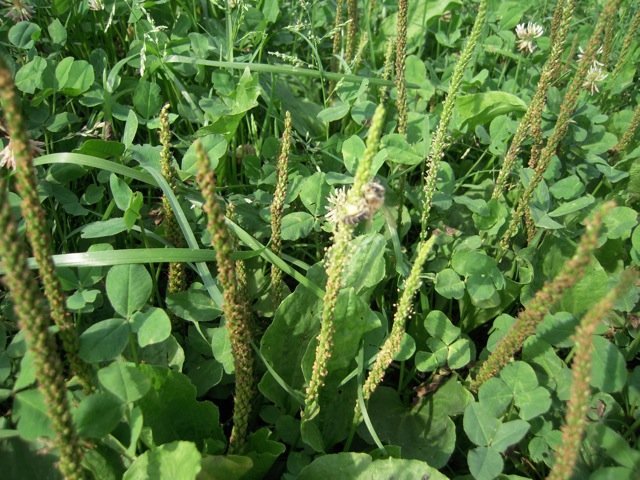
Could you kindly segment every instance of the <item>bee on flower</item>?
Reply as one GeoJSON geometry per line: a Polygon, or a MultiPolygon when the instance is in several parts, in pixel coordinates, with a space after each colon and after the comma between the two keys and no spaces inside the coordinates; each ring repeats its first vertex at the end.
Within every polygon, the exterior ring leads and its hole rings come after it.
{"type": "Polygon", "coordinates": [[[543,35],[544,31],[542,26],[533,22],[528,22],[528,24],[522,23],[517,25],[515,31],[518,39],[517,43],[519,51],[533,53],[536,48],[536,45],[533,40],[543,35]]]}
{"type": "Polygon", "coordinates": [[[335,190],[328,198],[327,212],[325,216],[326,220],[334,225],[340,222],[349,225],[355,225],[363,221],[372,219],[374,215],[381,207],[384,203],[385,193],[385,188],[379,183],[375,181],[371,181],[365,185],[362,197],[353,202],[347,202],[348,194],[345,186],[335,190]]]}

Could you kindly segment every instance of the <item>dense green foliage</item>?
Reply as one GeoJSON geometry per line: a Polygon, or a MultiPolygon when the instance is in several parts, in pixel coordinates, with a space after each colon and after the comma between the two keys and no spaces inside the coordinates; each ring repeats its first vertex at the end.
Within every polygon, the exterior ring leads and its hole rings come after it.
{"type": "MultiPolygon", "coordinates": [[[[413,0],[227,1],[207,0],[17,0],[1,2],[0,58],[13,76],[37,170],[37,195],[44,210],[58,278],[79,337],[77,357],[63,353],[73,342],[52,326],[65,367],[68,402],[82,454],[86,478],[107,479],[494,479],[546,478],[560,456],[563,424],[579,424],[577,462],[566,462],[575,479],[637,479],[640,474],[640,285],[634,271],[640,264],[640,6],[637,1],[559,1],[567,16],[558,62],[546,64],[564,29],[555,1],[413,0]],[[505,355],[505,367],[478,381],[479,368],[514,324],[515,350],[505,355]],[[384,204],[362,213],[363,201],[379,185],[385,189],[384,204]],[[401,32],[406,32],[404,62],[391,58],[401,32]],[[572,384],[582,386],[586,407],[570,402],[572,384]],[[161,138],[162,108],[167,103],[170,135],[161,138]],[[178,286],[168,286],[169,265],[180,265],[178,286]],[[408,23],[398,29],[398,5],[408,5],[408,23]],[[514,155],[515,165],[500,174],[505,158],[514,155]],[[572,370],[572,359],[592,360],[572,370]],[[546,90],[535,96],[542,77],[546,90]]],[[[65,463],[37,348],[29,336],[9,274],[0,293],[0,471],[3,479],[58,479],[65,463]]],[[[28,222],[8,140],[15,127],[3,108],[2,197],[17,220],[20,243],[28,222]]],[[[1,221],[12,222],[6,207],[1,221]]]]}

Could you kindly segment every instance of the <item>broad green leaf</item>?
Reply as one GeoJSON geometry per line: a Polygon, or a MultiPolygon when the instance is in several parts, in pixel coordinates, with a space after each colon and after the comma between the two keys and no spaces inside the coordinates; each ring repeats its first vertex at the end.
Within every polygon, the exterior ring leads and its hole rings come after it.
{"type": "Polygon", "coordinates": [[[415,90],[412,89],[411,93],[416,92],[422,100],[427,101],[432,97],[435,92],[435,88],[427,76],[427,72],[425,63],[421,58],[416,55],[407,55],[406,60],[405,76],[407,82],[413,83],[419,86],[419,88],[415,90]]]}
{"type": "Polygon", "coordinates": [[[510,389],[515,396],[525,393],[537,387],[538,385],[538,381],[535,372],[531,366],[525,362],[520,361],[516,361],[509,364],[502,369],[500,373],[500,377],[510,389]]]}
{"type": "Polygon", "coordinates": [[[159,480],[191,480],[195,479],[201,469],[201,455],[194,443],[186,441],[175,441],[152,449],[139,456],[131,465],[124,474],[123,480],[146,480],[151,478],[159,480]]]}
{"type": "Polygon", "coordinates": [[[94,84],[95,76],[93,66],[84,60],[74,60],[73,57],[66,57],[60,61],[56,67],[55,74],[58,90],[64,94],[70,96],[77,96],[87,91],[94,84]]]}
{"type": "Polygon", "coordinates": [[[131,146],[135,137],[139,124],[137,116],[134,110],[130,109],[128,113],[122,137],[122,142],[127,148],[131,146]]]}
{"type": "Polygon", "coordinates": [[[381,386],[373,394],[368,405],[368,412],[374,428],[381,440],[390,444],[401,446],[403,457],[424,461],[435,468],[441,468],[446,464],[454,450],[456,434],[454,423],[449,417],[449,407],[454,403],[467,401],[467,394],[458,389],[447,390],[443,387],[426,401],[424,405],[418,410],[405,406],[393,389],[381,386]],[[442,391],[449,396],[449,405],[444,400],[442,391]]]}
{"type": "MultiPolygon", "coordinates": [[[[425,28],[428,23],[435,22],[448,10],[455,8],[455,5],[461,4],[460,0],[438,0],[432,1],[408,2],[408,18],[414,20],[408,22],[407,31],[407,51],[412,51],[418,48],[424,44],[424,34],[425,28]]],[[[387,40],[397,37],[397,13],[393,13],[385,16],[381,23],[380,30],[382,35],[379,41],[384,45],[387,40]]]]}
{"type": "Polygon", "coordinates": [[[80,336],[79,356],[88,363],[96,363],[113,359],[122,353],[129,341],[130,329],[129,325],[125,319],[121,318],[112,318],[95,323],[84,331],[80,336]]]}
{"type": "Polygon", "coordinates": [[[134,192],[130,198],[127,207],[124,212],[123,218],[127,229],[131,229],[137,222],[141,217],[140,213],[143,206],[144,199],[141,192],[134,192]]]}
{"type": "Polygon", "coordinates": [[[151,386],[151,382],[147,377],[135,364],[122,361],[115,361],[108,366],[103,368],[98,371],[98,380],[102,387],[126,403],[131,403],[143,397],[149,390],[151,386]]]}
{"type": "Polygon", "coordinates": [[[526,435],[530,428],[530,424],[526,421],[518,419],[504,423],[499,426],[491,446],[498,451],[502,453],[509,447],[518,443],[526,435]]]}
{"type": "Polygon", "coordinates": [[[460,335],[461,331],[459,327],[454,326],[448,318],[443,312],[436,310],[432,310],[427,315],[424,321],[424,326],[426,330],[431,336],[442,340],[445,345],[451,345],[460,335]]]}
{"type": "Polygon", "coordinates": [[[196,323],[212,321],[219,317],[221,310],[215,306],[211,298],[201,284],[193,283],[187,291],[180,292],[169,295],[166,300],[167,308],[175,315],[185,320],[196,323]]]}
{"type": "Polygon", "coordinates": [[[471,212],[482,216],[486,216],[490,214],[490,211],[488,207],[487,203],[484,199],[476,198],[471,198],[467,196],[453,196],[453,201],[458,204],[466,206],[471,212]]]}
{"type": "Polygon", "coordinates": [[[636,449],[630,446],[626,439],[617,431],[603,423],[592,423],[589,427],[587,435],[588,441],[594,441],[601,451],[605,451],[608,456],[619,464],[630,469],[637,469],[640,464],[640,452],[636,449]]]}
{"type": "Polygon", "coordinates": [[[488,409],[495,418],[500,418],[506,411],[513,399],[513,393],[511,390],[500,378],[492,377],[481,385],[478,394],[479,402],[487,409],[488,409]]]}
{"type": "Polygon", "coordinates": [[[350,107],[348,103],[337,102],[337,104],[330,107],[324,109],[317,114],[317,119],[325,123],[329,123],[333,121],[340,120],[348,114],[350,107]]]}
{"type": "Polygon", "coordinates": [[[365,149],[365,143],[358,135],[353,135],[342,143],[342,153],[345,166],[348,172],[354,175],[360,159],[363,157],[365,149]]]}
{"type": "Polygon", "coordinates": [[[137,334],[138,344],[142,347],[162,342],[170,336],[171,332],[171,322],[169,317],[163,309],[152,307],[142,312],[135,312],[131,320],[132,331],[137,334]]]}
{"type": "Polygon", "coordinates": [[[606,234],[608,239],[625,239],[630,237],[632,229],[638,224],[638,213],[631,208],[622,206],[613,208],[604,218],[604,224],[606,228],[606,234]]]}
{"type": "Polygon", "coordinates": [[[465,287],[464,283],[456,272],[449,268],[441,270],[436,274],[435,285],[435,290],[445,298],[460,300],[464,295],[465,287]]]}
{"type": "Polygon", "coordinates": [[[220,383],[223,377],[224,371],[222,364],[214,359],[205,359],[199,356],[198,360],[188,364],[187,375],[196,388],[197,397],[199,398],[206,394],[211,388],[220,383]]]}
{"type": "Polygon", "coordinates": [[[136,311],[141,309],[150,297],[152,289],[152,281],[147,269],[142,265],[134,264],[132,265],[118,265],[111,268],[108,273],[106,279],[106,289],[107,295],[115,311],[124,317],[128,318],[136,311]]]}
{"type": "Polygon", "coordinates": [[[196,389],[185,375],[167,368],[141,364],[138,368],[144,373],[151,383],[151,389],[137,403],[143,412],[144,425],[152,430],[154,442],[159,445],[177,440],[186,440],[195,442],[200,446],[206,441],[213,447],[224,449],[224,435],[220,426],[218,409],[214,404],[208,401],[200,402],[196,400],[196,389]]]}
{"type": "Polygon", "coordinates": [[[424,156],[415,151],[415,149],[410,146],[403,135],[395,134],[389,134],[382,137],[381,142],[382,151],[385,152],[390,162],[412,166],[424,162],[424,156]]]}
{"type": "Polygon", "coordinates": [[[67,32],[64,26],[58,18],[54,18],[54,20],[49,24],[48,29],[49,34],[53,43],[63,46],[66,42],[67,38],[67,32]]]}
{"type": "Polygon", "coordinates": [[[85,397],[80,403],[77,409],[73,412],[74,422],[79,434],[83,437],[97,439],[103,437],[111,432],[116,426],[122,418],[124,411],[124,405],[120,399],[109,393],[98,392],[85,397]]]}
{"type": "Polygon", "coordinates": [[[583,277],[571,288],[566,291],[559,305],[559,309],[570,313],[575,316],[579,316],[588,310],[600,300],[609,290],[609,277],[600,264],[594,261],[587,269],[583,277]]]}
{"type": "Polygon", "coordinates": [[[10,27],[8,34],[8,38],[11,43],[18,48],[28,50],[35,46],[35,42],[41,37],[41,28],[36,24],[26,21],[21,21],[10,27]]]}
{"type": "Polygon", "coordinates": [[[465,95],[461,95],[456,99],[455,108],[455,117],[457,121],[458,129],[467,126],[471,129],[474,129],[476,125],[484,125],[488,124],[496,117],[514,112],[524,112],[527,108],[526,103],[518,97],[510,93],[499,91],[488,91],[484,92],[465,95]]]}
{"type": "Polygon", "coordinates": [[[222,364],[222,365],[226,374],[233,374],[235,370],[234,363],[234,359],[231,348],[231,344],[229,336],[229,332],[226,323],[224,326],[208,330],[211,337],[211,347],[212,353],[215,359],[222,364]]]}
{"type": "Polygon", "coordinates": [[[394,361],[405,361],[409,359],[414,356],[416,349],[416,343],[412,336],[405,332],[403,335],[400,345],[400,348],[394,357],[394,361]]]}
{"type": "Polygon", "coordinates": [[[127,227],[123,217],[117,217],[104,221],[99,221],[86,224],[81,230],[81,238],[88,239],[97,238],[101,238],[118,234],[127,230],[127,227]]]}
{"type": "Polygon", "coordinates": [[[304,180],[300,192],[300,198],[304,205],[313,216],[318,217],[322,217],[326,212],[327,200],[330,191],[330,187],[326,181],[326,174],[323,172],[316,172],[304,180]]]}
{"type": "Polygon", "coordinates": [[[560,199],[569,200],[574,198],[583,193],[585,189],[585,186],[577,175],[574,174],[560,180],[552,185],[549,189],[550,192],[555,198],[560,199]]]}
{"type": "Polygon", "coordinates": [[[298,476],[298,480],[325,480],[329,478],[337,480],[360,480],[383,479],[406,480],[422,479],[437,480],[447,480],[445,476],[427,463],[417,460],[395,458],[373,459],[369,454],[352,452],[335,453],[320,456],[302,470],[298,476]]]}
{"type": "Polygon", "coordinates": [[[80,118],[74,114],[69,112],[63,112],[55,115],[50,121],[47,126],[47,130],[54,133],[58,133],[71,127],[71,126],[80,122],[80,118]]]}
{"type": "Polygon", "coordinates": [[[285,215],[282,219],[281,238],[286,241],[294,241],[306,237],[312,231],[315,220],[313,216],[306,212],[296,212],[285,215]]]}
{"type": "Polygon", "coordinates": [[[22,438],[29,441],[33,441],[40,437],[48,437],[52,438],[54,434],[48,414],[44,398],[38,389],[34,388],[17,393],[14,398],[12,411],[13,417],[13,421],[17,423],[17,430],[22,438]]]}
{"type": "Polygon", "coordinates": [[[478,250],[459,250],[455,251],[451,261],[453,269],[460,275],[469,276],[475,273],[474,285],[480,285],[490,282],[498,289],[504,288],[505,282],[503,275],[497,267],[497,262],[493,258],[478,250]]]}
{"type": "MultiPolygon", "coordinates": [[[[218,134],[211,134],[200,138],[199,139],[210,161],[210,167],[212,170],[217,167],[219,159],[227,152],[228,144],[224,137],[218,134]]],[[[197,168],[196,162],[197,162],[195,143],[192,143],[182,158],[181,169],[195,176],[197,168]]]]}
{"type": "Polygon", "coordinates": [[[449,349],[444,343],[436,339],[429,339],[428,344],[431,350],[430,352],[418,351],[415,358],[416,369],[423,372],[434,371],[437,369],[446,365],[449,349]]]}
{"type": "Polygon", "coordinates": [[[109,178],[109,182],[111,191],[115,202],[117,206],[120,210],[124,212],[127,208],[130,202],[133,192],[126,182],[115,174],[111,174],[109,178]]]}
{"type": "Polygon", "coordinates": [[[133,97],[133,105],[137,112],[145,119],[149,119],[158,114],[162,106],[162,99],[161,90],[158,84],[143,80],[138,80],[136,86],[133,97]]]}
{"type": "Polygon", "coordinates": [[[36,379],[36,375],[35,366],[33,360],[33,352],[29,349],[22,358],[20,362],[20,370],[16,380],[13,386],[13,391],[18,391],[24,389],[29,386],[35,383],[36,379]]]}
{"type": "Polygon", "coordinates": [[[360,235],[351,241],[350,246],[353,252],[344,271],[343,284],[344,287],[353,287],[359,293],[366,289],[374,286],[383,280],[385,273],[385,263],[384,259],[385,247],[386,242],[383,236],[379,234],[360,235]]]}
{"type": "MultiPolygon", "coordinates": [[[[284,382],[288,387],[294,390],[303,390],[305,381],[301,365],[309,342],[316,337],[318,331],[321,308],[321,301],[313,292],[300,283],[293,293],[285,298],[276,312],[273,320],[262,336],[260,350],[265,362],[270,365],[279,378],[275,378],[271,373],[265,373],[259,385],[260,392],[284,411],[297,410],[300,406],[297,398],[290,396],[280,383],[284,382]]],[[[324,280],[324,270],[320,264],[310,268],[307,273],[307,277],[315,283],[322,284],[324,280]]]]}
{"type": "Polygon", "coordinates": [[[53,12],[57,15],[62,15],[66,13],[71,7],[72,3],[72,0],[53,0],[52,4],[53,6],[53,12]]]}
{"type": "Polygon", "coordinates": [[[574,213],[584,209],[591,205],[595,202],[595,198],[589,194],[585,196],[581,197],[562,204],[559,207],[548,213],[549,217],[558,217],[574,213]]]}
{"type": "Polygon", "coordinates": [[[535,332],[539,338],[557,347],[569,347],[573,345],[572,336],[579,322],[580,321],[568,312],[556,312],[558,313],[546,315],[542,323],[539,324],[535,332]]]}
{"type": "Polygon", "coordinates": [[[593,347],[591,377],[591,385],[603,392],[613,393],[621,391],[624,387],[628,377],[625,359],[618,347],[606,339],[600,336],[593,336],[593,347]]]}
{"type": "Polygon", "coordinates": [[[253,467],[253,460],[247,456],[233,455],[208,455],[204,457],[201,462],[201,471],[198,475],[197,480],[228,480],[235,479],[250,478],[249,473],[253,467]]]}
{"type": "Polygon", "coordinates": [[[466,289],[474,305],[481,306],[483,302],[491,299],[497,292],[492,279],[483,273],[473,273],[468,276],[466,280],[466,289]]]}
{"type": "Polygon", "coordinates": [[[266,428],[261,428],[250,435],[247,440],[246,455],[250,457],[253,461],[251,473],[251,478],[265,478],[271,467],[278,457],[284,453],[286,449],[285,445],[271,438],[271,432],[266,428]]]}
{"type": "Polygon", "coordinates": [[[469,467],[469,469],[475,480],[492,480],[500,474],[504,467],[504,462],[499,452],[491,447],[478,447],[471,450],[467,453],[467,460],[469,467]]]}
{"type": "Polygon", "coordinates": [[[41,89],[43,86],[43,75],[47,67],[47,63],[45,59],[39,56],[35,56],[32,60],[20,68],[16,74],[15,81],[16,87],[21,91],[28,94],[34,94],[37,89],[41,89]]]}
{"type": "Polygon", "coordinates": [[[472,343],[467,339],[459,339],[448,347],[448,354],[447,363],[450,369],[454,370],[465,367],[472,359],[472,343]]]}
{"type": "Polygon", "coordinates": [[[463,419],[463,424],[464,430],[468,438],[475,444],[479,446],[487,446],[492,443],[501,424],[501,423],[483,403],[472,402],[466,407],[463,419]]]}
{"type": "Polygon", "coordinates": [[[19,437],[12,437],[3,439],[0,451],[0,465],[2,465],[2,473],[3,479],[9,480],[10,479],[18,480],[27,479],[50,480],[58,480],[62,478],[58,471],[57,466],[59,459],[58,455],[43,450],[40,442],[28,442],[19,437]]]}
{"type": "Polygon", "coordinates": [[[533,389],[521,392],[514,396],[515,400],[515,404],[519,409],[520,417],[524,420],[530,420],[539,417],[550,409],[552,402],[551,396],[548,390],[543,387],[539,386],[533,389]]]}

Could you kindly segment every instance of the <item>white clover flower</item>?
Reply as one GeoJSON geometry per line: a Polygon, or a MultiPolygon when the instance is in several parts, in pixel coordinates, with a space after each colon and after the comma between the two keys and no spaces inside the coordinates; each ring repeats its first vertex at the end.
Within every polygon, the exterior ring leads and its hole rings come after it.
{"type": "Polygon", "coordinates": [[[93,11],[97,11],[104,10],[104,5],[103,0],[88,0],[88,5],[89,9],[93,11]]]}
{"type": "Polygon", "coordinates": [[[330,223],[334,225],[338,223],[341,216],[341,210],[345,207],[347,198],[347,191],[346,187],[342,187],[333,191],[327,198],[328,204],[326,208],[327,212],[325,215],[326,220],[330,223]]]}
{"type": "Polygon", "coordinates": [[[24,21],[28,20],[32,17],[34,12],[34,8],[28,1],[18,0],[0,0],[0,6],[8,8],[3,13],[14,22],[24,21]]]}
{"type": "Polygon", "coordinates": [[[542,26],[533,22],[529,22],[528,24],[521,23],[516,26],[515,32],[518,39],[517,43],[519,51],[527,51],[532,54],[536,47],[534,39],[543,35],[544,31],[542,26]]]}
{"type": "MultiPolygon", "coordinates": [[[[16,162],[15,155],[13,149],[12,141],[10,139],[7,144],[0,152],[0,167],[16,170],[16,162]]],[[[29,147],[31,152],[34,157],[38,156],[43,153],[45,144],[43,142],[34,140],[29,140],[29,147]]]]}
{"type": "Polygon", "coordinates": [[[590,67],[585,77],[585,79],[582,85],[585,89],[589,90],[591,95],[599,91],[598,84],[607,78],[608,74],[605,73],[600,64],[593,63],[590,67]]]}
{"type": "MultiPolygon", "coordinates": [[[[585,52],[579,45],[578,49],[579,51],[577,56],[578,60],[578,61],[582,61],[585,52]]],[[[605,65],[601,62],[594,58],[593,63],[593,65],[596,65],[602,67],[605,65]]],[[[603,52],[603,48],[601,45],[596,52],[596,55],[601,55],[603,52]]]]}

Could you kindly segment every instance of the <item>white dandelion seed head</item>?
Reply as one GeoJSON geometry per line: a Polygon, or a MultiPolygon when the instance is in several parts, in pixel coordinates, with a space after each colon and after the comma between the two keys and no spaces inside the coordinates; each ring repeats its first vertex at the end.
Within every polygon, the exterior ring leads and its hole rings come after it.
{"type": "Polygon", "coordinates": [[[544,31],[542,26],[533,22],[528,22],[527,24],[523,23],[517,25],[515,31],[518,39],[517,44],[519,50],[525,52],[533,53],[536,48],[534,41],[534,39],[543,35],[544,31]]]}

